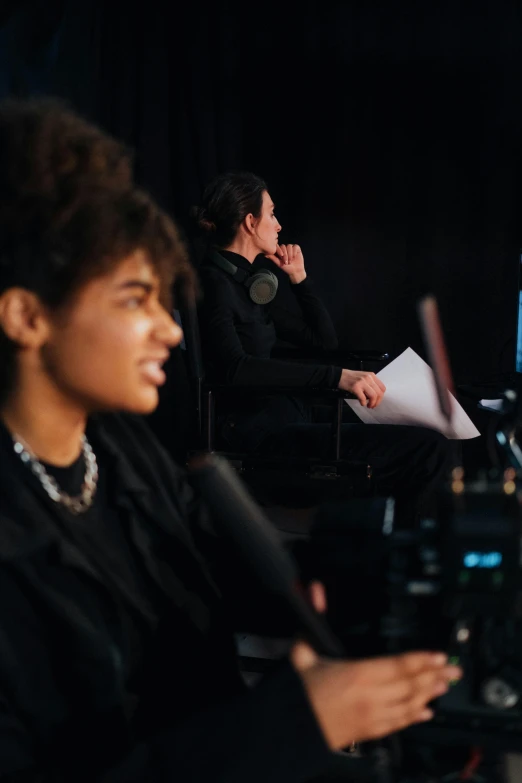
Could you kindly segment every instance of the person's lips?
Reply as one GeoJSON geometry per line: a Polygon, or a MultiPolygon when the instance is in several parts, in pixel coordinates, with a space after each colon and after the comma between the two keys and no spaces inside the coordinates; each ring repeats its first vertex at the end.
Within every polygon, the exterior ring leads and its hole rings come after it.
{"type": "Polygon", "coordinates": [[[144,377],[147,381],[155,385],[162,385],[166,379],[166,375],[162,367],[167,357],[166,356],[155,359],[150,358],[141,362],[140,365],[141,370],[144,377]]]}

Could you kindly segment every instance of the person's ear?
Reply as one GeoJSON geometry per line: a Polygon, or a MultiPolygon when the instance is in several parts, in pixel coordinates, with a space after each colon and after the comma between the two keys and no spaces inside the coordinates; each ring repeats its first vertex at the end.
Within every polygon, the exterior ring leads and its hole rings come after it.
{"type": "Polygon", "coordinates": [[[254,217],[253,213],[248,213],[244,219],[243,224],[246,232],[251,235],[255,232],[255,228],[258,220],[254,217]]]}
{"type": "Polygon", "coordinates": [[[21,348],[32,349],[38,349],[44,345],[49,336],[49,326],[44,307],[41,301],[34,293],[22,288],[10,288],[0,295],[0,326],[6,336],[21,348]]]}

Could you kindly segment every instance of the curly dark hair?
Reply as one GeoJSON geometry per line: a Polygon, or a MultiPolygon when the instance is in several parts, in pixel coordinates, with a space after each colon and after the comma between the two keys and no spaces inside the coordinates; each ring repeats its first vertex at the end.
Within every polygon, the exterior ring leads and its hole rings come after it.
{"type": "MultiPolygon", "coordinates": [[[[193,285],[191,268],[174,223],[153,201],[148,195],[134,186],[130,153],[126,147],[77,115],[61,102],[53,99],[9,100],[0,104],[0,295],[10,287],[23,287],[35,293],[50,308],[59,308],[67,304],[84,283],[108,271],[136,249],[143,249],[161,278],[165,301],[174,279],[183,279],[189,288],[193,285]]],[[[16,346],[0,329],[0,402],[4,399],[14,379],[16,346]]]]}

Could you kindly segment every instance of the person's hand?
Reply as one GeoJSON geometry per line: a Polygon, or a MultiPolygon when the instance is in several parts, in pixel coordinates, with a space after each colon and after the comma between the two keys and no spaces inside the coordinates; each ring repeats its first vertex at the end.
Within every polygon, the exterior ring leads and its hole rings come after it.
{"type": "Polygon", "coordinates": [[[327,743],[332,750],[339,750],[352,743],[377,739],[401,730],[413,724],[429,721],[434,715],[427,705],[430,701],[446,692],[450,681],[461,678],[463,672],[457,667],[448,665],[445,654],[422,652],[414,652],[390,657],[351,662],[321,659],[308,644],[297,642],[291,652],[291,661],[302,680],[317,720],[327,743]]]}
{"type": "Polygon", "coordinates": [[[265,256],[274,263],[288,275],[292,283],[297,284],[303,281],[307,277],[304,265],[304,258],[300,246],[295,244],[289,244],[285,245],[277,245],[275,254],[265,256]]]}
{"type": "Polygon", "coordinates": [[[361,405],[372,409],[378,406],[381,402],[386,389],[385,385],[382,382],[373,372],[343,369],[338,386],[339,389],[352,393],[358,398],[361,405]]]}

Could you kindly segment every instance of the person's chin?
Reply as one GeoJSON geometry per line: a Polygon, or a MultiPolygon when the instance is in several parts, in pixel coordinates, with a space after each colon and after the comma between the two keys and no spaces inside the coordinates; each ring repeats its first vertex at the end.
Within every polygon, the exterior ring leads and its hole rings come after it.
{"type": "Polygon", "coordinates": [[[142,392],[131,400],[126,400],[126,405],[121,408],[127,412],[142,415],[152,414],[157,407],[159,402],[159,395],[157,387],[152,385],[146,390],[142,390],[142,392]]]}

